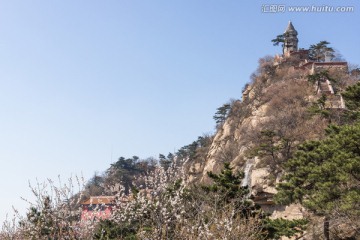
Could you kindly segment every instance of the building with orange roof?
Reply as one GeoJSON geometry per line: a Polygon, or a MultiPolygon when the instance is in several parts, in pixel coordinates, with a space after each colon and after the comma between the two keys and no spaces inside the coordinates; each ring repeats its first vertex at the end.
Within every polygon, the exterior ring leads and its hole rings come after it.
{"type": "Polygon", "coordinates": [[[108,219],[111,215],[113,211],[115,204],[115,197],[113,196],[92,196],[81,203],[82,206],[81,221],[93,221],[101,219],[108,219]]]}

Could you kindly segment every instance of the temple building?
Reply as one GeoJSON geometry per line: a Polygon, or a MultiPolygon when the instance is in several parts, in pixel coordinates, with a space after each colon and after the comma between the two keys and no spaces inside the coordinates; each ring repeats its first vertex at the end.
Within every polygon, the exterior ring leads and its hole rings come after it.
{"type": "MultiPolygon", "coordinates": [[[[325,52],[322,59],[315,60],[312,58],[310,58],[310,50],[301,48],[299,49],[298,45],[299,41],[298,36],[298,32],[290,20],[283,34],[283,54],[275,56],[274,62],[275,65],[279,65],[284,62],[290,61],[294,62],[293,69],[298,71],[302,71],[304,76],[309,75],[315,74],[327,71],[339,71],[348,72],[348,63],[344,61],[337,61],[333,59],[333,54],[330,52],[325,52]]],[[[345,108],[344,102],[340,94],[336,92],[332,85],[331,81],[325,77],[322,77],[315,85],[317,95],[326,95],[328,99],[327,106],[329,108],[337,109],[341,108],[345,108]]]]}
{"type": "Polygon", "coordinates": [[[103,219],[108,219],[111,215],[114,209],[115,201],[115,197],[113,196],[92,196],[81,203],[82,206],[81,221],[93,221],[103,219]]]}

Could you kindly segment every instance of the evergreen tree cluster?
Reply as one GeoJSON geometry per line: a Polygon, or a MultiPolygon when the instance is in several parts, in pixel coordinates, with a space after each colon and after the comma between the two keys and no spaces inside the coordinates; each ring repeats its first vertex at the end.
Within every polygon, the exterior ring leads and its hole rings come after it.
{"type": "Polygon", "coordinates": [[[307,141],[299,146],[293,157],[284,164],[285,173],[282,178],[282,182],[278,185],[278,192],[275,197],[276,201],[281,204],[288,204],[296,202],[300,203],[313,213],[320,216],[324,216],[324,235],[325,239],[329,239],[332,234],[334,235],[339,224],[335,224],[331,225],[332,222],[340,222],[348,225],[351,230],[356,231],[350,239],[355,239],[360,236],[360,223],[359,219],[360,213],[360,120],[359,115],[360,83],[349,87],[342,93],[346,101],[347,109],[342,113],[343,117],[342,125],[330,125],[326,130],[326,136],[324,139],[315,141],[307,141]]]}

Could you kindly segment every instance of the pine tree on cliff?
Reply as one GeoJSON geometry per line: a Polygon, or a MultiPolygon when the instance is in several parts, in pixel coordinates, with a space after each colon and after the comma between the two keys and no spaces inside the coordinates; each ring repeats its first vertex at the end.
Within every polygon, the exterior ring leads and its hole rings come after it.
{"type": "Polygon", "coordinates": [[[319,43],[311,45],[309,49],[309,55],[310,59],[311,59],[318,62],[324,62],[326,54],[329,54],[332,58],[335,57],[334,53],[334,49],[328,46],[330,43],[326,41],[320,41],[319,43]]]}
{"type": "Polygon", "coordinates": [[[339,127],[332,126],[327,129],[328,135],[326,139],[319,141],[312,141],[306,142],[300,146],[294,157],[285,164],[286,173],[283,178],[283,182],[278,185],[279,192],[276,196],[276,202],[283,204],[298,202],[316,214],[325,217],[324,226],[324,233],[325,239],[330,239],[329,232],[329,219],[336,213],[349,216],[360,216],[360,123],[353,125],[347,125],[339,127]]]}
{"type": "MultiPolygon", "coordinates": [[[[209,186],[204,187],[207,191],[217,192],[221,193],[225,201],[228,202],[234,199],[245,199],[249,191],[247,187],[240,186],[243,178],[244,178],[244,172],[239,172],[236,174],[233,173],[233,169],[230,165],[230,163],[224,163],[224,167],[219,174],[215,174],[212,172],[207,173],[209,177],[213,180],[213,184],[209,186]]],[[[244,201],[244,205],[248,206],[248,202],[244,201]]]]}
{"type": "Polygon", "coordinates": [[[217,125],[223,124],[225,121],[230,111],[231,107],[231,105],[227,103],[225,105],[224,103],[221,107],[217,108],[217,111],[213,117],[217,125]]]}
{"type": "Polygon", "coordinates": [[[356,121],[360,119],[360,84],[359,82],[356,84],[348,87],[344,93],[342,93],[342,95],[346,103],[346,107],[348,111],[346,112],[347,120],[351,122],[356,121]]]}

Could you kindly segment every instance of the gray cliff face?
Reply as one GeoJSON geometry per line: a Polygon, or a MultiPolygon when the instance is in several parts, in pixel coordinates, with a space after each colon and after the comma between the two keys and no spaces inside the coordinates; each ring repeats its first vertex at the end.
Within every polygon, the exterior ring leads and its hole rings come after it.
{"type": "MultiPolygon", "coordinates": [[[[252,140],[261,125],[265,124],[269,117],[266,114],[267,104],[256,106],[258,104],[255,103],[247,105],[243,103],[237,103],[242,110],[247,113],[243,115],[239,114],[230,115],[222,126],[218,130],[215,136],[207,156],[207,158],[202,171],[201,181],[205,182],[208,181],[207,172],[211,171],[216,172],[220,171],[224,162],[231,162],[231,166],[238,170],[244,171],[245,176],[242,184],[251,187],[259,180],[254,177],[252,173],[258,171],[256,166],[257,158],[249,158],[247,153],[253,145],[252,140]]],[[[262,184],[266,182],[265,180],[261,180],[262,184]]],[[[249,95],[251,95],[251,90],[249,90],[249,95]]]]}
{"type": "Polygon", "coordinates": [[[257,109],[251,109],[250,116],[243,119],[237,119],[234,117],[229,117],[217,132],[215,136],[209,152],[207,158],[203,171],[202,180],[206,180],[206,172],[211,171],[217,172],[222,166],[224,162],[230,161],[232,166],[239,168],[244,168],[246,161],[246,150],[250,149],[251,143],[248,138],[251,136],[251,132],[255,131],[259,123],[266,121],[266,117],[264,113],[266,108],[266,104],[257,109]]]}

